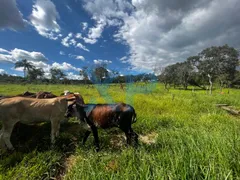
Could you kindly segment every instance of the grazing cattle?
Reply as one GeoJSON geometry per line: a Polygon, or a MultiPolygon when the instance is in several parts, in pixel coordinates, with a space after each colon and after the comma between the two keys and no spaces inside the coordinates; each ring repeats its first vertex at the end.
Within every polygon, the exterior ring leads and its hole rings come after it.
{"type": "Polygon", "coordinates": [[[69,104],[72,104],[73,101],[75,102],[81,105],[85,104],[83,97],[78,93],[75,93],[69,92],[63,95],[67,98],[67,99],[72,100],[72,102],[69,101],[69,104]]]}
{"type": "Polygon", "coordinates": [[[67,114],[66,112],[67,117],[73,117],[73,116],[77,117],[84,126],[88,128],[86,132],[83,141],[84,145],[86,141],[92,130],[94,136],[96,151],[99,151],[100,147],[99,146],[99,142],[97,128],[100,127],[104,129],[110,128],[113,127],[117,127],[121,129],[125,134],[127,139],[127,144],[131,144],[132,142],[132,138],[134,138],[135,144],[136,146],[138,143],[138,135],[133,131],[132,126],[131,128],[132,123],[136,122],[136,115],[135,111],[133,107],[127,104],[122,103],[114,104],[89,104],[81,105],[77,103],[74,103],[68,106],[67,114]]]}
{"type": "Polygon", "coordinates": [[[47,92],[41,91],[37,93],[36,94],[36,98],[39,99],[48,99],[58,97],[50,92],[47,92]]]}
{"type": "Polygon", "coordinates": [[[16,96],[26,97],[29,97],[36,98],[36,93],[32,93],[32,92],[27,91],[22,94],[16,96]]]}
{"type": "Polygon", "coordinates": [[[55,143],[55,137],[57,137],[59,133],[60,121],[63,119],[67,109],[67,99],[64,97],[60,97],[49,99],[37,99],[22,97],[14,97],[10,98],[0,99],[0,121],[2,121],[2,128],[0,136],[0,144],[2,148],[6,145],[9,150],[13,150],[14,149],[10,141],[10,137],[15,124],[18,122],[25,124],[30,124],[42,122],[46,121],[51,122],[51,143],[55,143]]]}

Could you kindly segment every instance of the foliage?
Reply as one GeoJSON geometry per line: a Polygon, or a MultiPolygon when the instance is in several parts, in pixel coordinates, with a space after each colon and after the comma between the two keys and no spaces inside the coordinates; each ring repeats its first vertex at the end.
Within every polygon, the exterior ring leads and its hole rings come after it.
{"type": "Polygon", "coordinates": [[[239,64],[239,54],[237,50],[227,45],[216,47],[215,46],[205,49],[198,54],[199,55],[189,57],[185,62],[173,64],[166,67],[163,72],[159,77],[159,80],[165,84],[165,86],[168,84],[173,84],[174,86],[178,85],[182,85],[186,90],[189,83],[196,86],[203,87],[210,82],[210,83],[218,81],[221,87],[225,86],[223,85],[229,86],[233,85],[237,71],[236,69],[239,64]]]}
{"type": "Polygon", "coordinates": [[[43,79],[44,73],[43,69],[41,68],[33,68],[31,69],[30,69],[28,73],[28,77],[30,81],[31,82],[37,79],[43,79]]]}
{"type": "Polygon", "coordinates": [[[50,70],[51,78],[53,83],[59,82],[59,80],[62,80],[66,75],[62,72],[63,71],[57,68],[51,68],[50,70]]]}
{"type": "Polygon", "coordinates": [[[33,67],[34,67],[32,63],[27,61],[26,59],[25,59],[21,61],[17,61],[15,64],[15,68],[23,67],[24,75],[24,77],[26,77],[26,73],[30,71],[29,70],[33,69],[33,67]]]}

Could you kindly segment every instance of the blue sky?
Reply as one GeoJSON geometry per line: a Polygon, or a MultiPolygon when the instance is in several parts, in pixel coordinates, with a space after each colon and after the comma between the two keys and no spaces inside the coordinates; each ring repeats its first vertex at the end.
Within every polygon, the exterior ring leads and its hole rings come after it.
{"type": "Polygon", "coordinates": [[[196,54],[208,46],[228,44],[236,48],[240,48],[240,42],[238,38],[240,34],[240,4],[238,0],[193,0],[190,2],[186,0],[171,0],[167,1],[161,0],[64,0],[1,0],[0,5],[0,73],[23,75],[22,69],[14,69],[14,63],[25,58],[33,63],[35,66],[43,68],[46,76],[49,76],[49,69],[52,67],[61,68],[71,79],[82,79],[79,75],[79,71],[84,65],[92,68],[97,65],[103,63],[107,64],[108,69],[119,71],[122,74],[134,74],[144,72],[156,72],[170,64],[183,61],[188,57],[196,54]]]}

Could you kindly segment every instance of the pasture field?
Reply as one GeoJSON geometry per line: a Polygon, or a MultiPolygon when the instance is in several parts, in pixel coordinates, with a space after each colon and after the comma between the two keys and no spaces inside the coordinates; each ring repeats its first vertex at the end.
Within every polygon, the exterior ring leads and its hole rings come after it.
{"type": "Polygon", "coordinates": [[[11,140],[17,151],[10,154],[4,153],[0,155],[0,179],[48,179],[52,178],[61,179],[78,179],[91,180],[116,179],[120,180],[137,179],[232,179],[240,179],[240,117],[231,115],[216,106],[216,104],[228,104],[240,110],[240,90],[235,89],[225,90],[221,94],[219,89],[215,89],[212,95],[206,94],[205,90],[187,90],[171,89],[167,91],[159,84],[150,84],[146,86],[127,85],[124,91],[120,89],[119,85],[96,85],[89,88],[83,85],[24,85],[2,84],[0,88],[0,94],[15,95],[28,90],[34,92],[42,90],[50,91],[59,96],[65,89],[75,92],[79,92],[83,97],[86,103],[110,103],[123,101],[134,106],[137,114],[137,121],[133,126],[134,131],[140,135],[140,146],[136,149],[126,146],[124,134],[119,129],[99,130],[99,135],[101,150],[97,154],[94,150],[93,138],[92,133],[85,146],[81,144],[84,131],[79,126],[76,120],[72,119],[67,123],[61,125],[60,134],[55,146],[51,149],[50,142],[50,123],[29,126],[18,124],[15,128],[11,140]]]}

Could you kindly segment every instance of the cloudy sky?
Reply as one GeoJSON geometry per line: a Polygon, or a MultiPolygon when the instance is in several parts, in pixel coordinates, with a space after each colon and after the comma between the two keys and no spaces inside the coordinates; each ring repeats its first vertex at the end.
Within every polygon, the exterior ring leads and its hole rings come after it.
{"type": "Polygon", "coordinates": [[[50,67],[61,68],[70,78],[79,79],[79,71],[83,66],[94,67],[94,65],[103,63],[108,64],[108,68],[114,70],[118,71],[122,74],[134,74],[142,72],[152,72],[154,69],[166,66],[173,63],[183,61],[188,57],[196,54],[206,47],[227,44],[236,48],[240,49],[240,0],[234,0],[146,0],[29,0],[0,0],[0,73],[6,73],[16,75],[23,75],[22,69],[14,69],[14,63],[22,59],[26,59],[32,62],[35,66],[43,68],[48,75],[50,67]]]}

